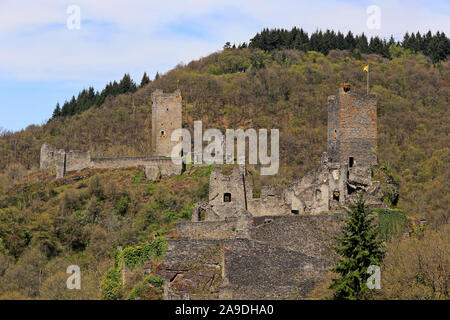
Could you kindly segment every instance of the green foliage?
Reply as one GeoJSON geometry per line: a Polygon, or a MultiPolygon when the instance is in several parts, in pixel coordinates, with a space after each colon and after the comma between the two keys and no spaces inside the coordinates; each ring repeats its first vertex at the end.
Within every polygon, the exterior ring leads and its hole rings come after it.
{"type": "MultiPolygon", "coordinates": [[[[143,295],[148,291],[149,287],[159,288],[164,284],[164,280],[161,277],[157,276],[150,275],[136,285],[132,290],[127,299],[128,300],[135,300],[143,295]]],[[[162,299],[161,295],[160,295],[155,298],[158,299],[162,299]]]]}
{"type": "MultiPolygon", "coordinates": [[[[341,32],[335,32],[331,29],[324,32],[317,30],[309,37],[307,33],[301,29],[295,27],[289,31],[285,29],[264,29],[250,40],[249,47],[254,49],[258,48],[266,51],[270,51],[284,49],[295,49],[305,51],[315,51],[320,52],[326,55],[332,50],[347,50],[354,51],[356,59],[361,59],[361,53],[367,53],[378,54],[386,58],[403,56],[407,52],[421,52],[431,58],[434,63],[446,60],[450,52],[450,40],[444,33],[439,31],[433,36],[430,30],[427,34],[421,35],[419,31],[415,34],[406,33],[402,42],[397,42],[391,37],[390,41],[382,40],[377,36],[368,39],[364,34],[354,36],[350,30],[345,37],[341,32]]],[[[233,50],[225,50],[229,53],[233,50]]]]}
{"type": "Polygon", "coordinates": [[[134,184],[140,184],[142,179],[143,173],[143,172],[144,171],[140,170],[134,179],[134,184]]]}
{"type": "Polygon", "coordinates": [[[404,233],[407,226],[407,220],[406,216],[403,211],[399,210],[381,209],[377,209],[372,212],[378,215],[378,220],[379,230],[381,238],[385,241],[389,241],[394,236],[400,236],[404,233]]]}
{"type": "Polygon", "coordinates": [[[350,216],[342,230],[343,236],[336,239],[339,246],[334,248],[341,258],[337,266],[331,270],[341,276],[333,281],[330,288],[334,290],[333,299],[348,299],[353,300],[358,299],[364,299],[368,289],[366,283],[369,276],[367,270],[370,265],[375,265],[380,266],[384,255],[382,249],[382,242],[377,239],[378,235],[378,231],[373,223],[373,219],[369,217],[369,212],[365,206],[362,193],[357,201],[353,206],[352,212],[348,212],[350,216]]]}
{"type": "Polygon", "coordinates": [[[124,195],[126,196],[122,196],[119,201],[115,204],[115,208],[114,209],[117,214],[123,216],[127,213],[130,200],[128,196],[124,195]]]}
{"type": "MultiPolygon", "coordinates": [[[[74,95],[70,101],[65,102],[61,108],[58,102],[53,113],[52,119],[70,116],[81,113],[91,108],[101,106],[108,97],[113,97],[120,94],[133,93],[138,89],[135,83],[128,74],[125,74],[118,84],[116,81],[108,83],[101,93],[94,91],[94,87],[89,87],[89,89],[83,89],[78,95],[76,99],[74,95]]],[[[144,76],[141,82],[141,86],[146,84],[150,81],[144,72],[144,76]]]]}
{"type": "Polygon", "coordinates": [[[126,266],[133,270],[137,266],[141,265],[151,257],[162,258],[168,246],[167,242],[164,237],[157,237],[150,243],[144,243],[138,246],[132,247],[128,247],[123,250],[123,258],[126,266]]]}
{"type": "Polygon", "coordinates": [[[118,249],[117,248],[114,252],[114,268],[118,269],[122,267],[122,263],[123,259],[122,251],[118,249]]]}
{"type": "Polygon", "coordinates": [[[146,85],[150,82],[150,80],[147,74],[146,73],[145,71],[141,80],[140,87],[144,87],[146,85]]]}
{"type": "Polygon", "coordinates": [[[121,298],[123,289],[121,275],[119,269],[111,268],[105,274],[101,283],[101,289],[104,300],[117,300],[121,298]]]}

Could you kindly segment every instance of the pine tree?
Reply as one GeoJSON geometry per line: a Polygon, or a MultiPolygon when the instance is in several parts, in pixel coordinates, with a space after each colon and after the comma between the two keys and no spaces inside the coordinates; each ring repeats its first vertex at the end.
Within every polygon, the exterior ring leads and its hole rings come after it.
{"type": "Polygon", "coordinates": [[[140,87],[143,87],[150,82],[150,80],[146,73],[147,72],[144,72],[140,85],[140,87]]]}
{"type": "Polygon", "coordinates": [[[369,265],[380,265],[384,256],[382,249],[382,243],[378,238],[378,230],[373,223],[373,219],[368,217],[369,213],[368,209],[365,204],[362,194],[360,194],[358,201],[354,203],[352,212],[347,212],[350,216],[342,230],[344,236],[337,238],[338,246],[333,249],[342,257],[339,264],[331,270],[341,276],[333,281],[329,289],[335,290],[333,297],[335,299],[364,299],[368,289],[366,282],[370,276],[367,272],[369,265]]]}
{"type": "Polygon", "coordinates": [[[56,106],[53,112],[52,118],[56,118],[61,116],[61,110],[59,102],[56,105],[56,106]]]}

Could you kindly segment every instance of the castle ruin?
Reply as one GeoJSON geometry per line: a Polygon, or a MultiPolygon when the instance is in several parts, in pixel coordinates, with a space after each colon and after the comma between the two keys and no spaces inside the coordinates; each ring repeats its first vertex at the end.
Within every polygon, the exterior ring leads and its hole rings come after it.
{"type": "MultiPolygon", "coordinates": [[[[334,236],[339,235],[348,203],[355,199],[358,191],[364,191],[366,203],[373,207],[383,206],[379,182],[372,181],[371,168],[376,165],[377,114],[376,95],[359,95],[347,84],[342,84],[336,96],[328,97],[328,138],[327,149],[317,167],[305,176],[291,183],[279,194],[269,185],[262,188],[260,197],[254,197],[252,186],[247,179],[245,166],[234,166],[231,175],[224,175],[221,167],[216,167],[210,175],[209,200],[195,205],[191,221],[183,221],[176,224],[175,236],[168,239],[168,249],[161,263],[154,272],[165,279],[164,294],[166,299],[301,299],[307,296],[335,263],[337,258],[332,248],[334,236]]],[[[183,166],[174,164],[170,158],[172,149],[175,144],[170,138],[174,129],[181,128],[181,94],[178,90],[168,95],[157,89],[152,95],[152,157],[92,158],[88,152],[58,150],[47,144],[41,147],[41,169],[56,168],[57,177],[63,177],[66,173],[87,168],[112,168],[134,166],[143,166],[148,179],[153,180],[159,177],[181,174],[183,166]]],[[[143,267],[151,270],[151,262],[147,262],[143,267]]]]}
{"type": "Polygon", "coordinates": [[[259,198],[254,198],[252,187],[247,178],[244,166],[234,166],[231,175],[223,175],[221,167],[215,167],[210,176],[209,200],[195,205],[191,220],[177,223],[176,228],[177,238],[169,240],[169,249],[157,273],[165,279],[165,299],[298,299],[305,298],[336,262],[336,256],[331,248],[334,236],[340,233],[347,203],[355,199],[357,191],[364,191],[366,202],[372,207],[383,206],[379,182],[371,180],[371,167],[377,165],[376,150],[377,116],[375,95],[362,95],[352,92],[350,85],[342,84],[337,95],[328,97],[328,147],[317,167],[304,177],[290,184],[279,195],[270,187],[263,187],[259,198]],[[198,260],[203,261],[200,268],[198,260]]]}
{"type": "Polygon", "coordinates": [[[178,89],[173,93],[165,93],[161,90],[155,90],[152,95],[152,156],[132,157],[104,158],[91,158],[90,152],[83,152],[76,150],[66,151],[61,149],[57,149],[46,143],[42,144],[40,158],[40,168],[45,169],[56,168],[56,178],[62,178],[66,173],[78,171],[89,168],[107,169],[125,167],[134,167],[141,166],[145,168],[145,174],[148,180],[155,180],[161,177],[166,177],[181,174],[182,170],[182,166],[173,162],[171,158],[171,153],[173,146],[177,144],[177,141],[171,141],[171,133],[182,125],[182,102],[181,93],[178,89]]]}

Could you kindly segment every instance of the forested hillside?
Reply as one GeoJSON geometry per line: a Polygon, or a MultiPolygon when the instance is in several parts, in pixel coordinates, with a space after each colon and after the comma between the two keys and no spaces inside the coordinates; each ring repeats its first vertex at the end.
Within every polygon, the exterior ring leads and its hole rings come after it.
{"type": "MultiPolygon", "coordinates": [[[[346,50],[331,50],[325,55],[319,52],[283,48],[266,51],[256,48],[229,48],[185,65],[179,65],[169,72],[130,91],[106,98],[101,106],[87,107],[71,116],[58,114],[42,126],[33,125],[19,132],[3,132],[0,139],[0,249],[7,253],[9,266],[14,265],[14,261],[40,261],[42,254],[49,259],[77,254],[81,260],[94,258],[97,251],[105,255],[106,249],[86,250],[95,246],[93,230],[99,226],[95,219],[97,212],[102,218],[102,228],[108,234],[108,224],[115,223],[114,228],[121,228],[126,226],[108,219],[131,219],[137,216],[146,217],[145,208],[137,207],[134,199],[139,199],[144,206],[162,206],[171,203],[171,212],[182,217],[185,208],[191,208],[192,202],[184,197],[182,202],[172,199],[160,201],[139,187],[140,196],[133,195],[130,191],[137,175],[134,171],[122,181],[124,189],[117,194],[106,188],[110,179],[120,179],[109,175],[101,179],[102,193],[96,194],[96,180],[87,181],[86,184],[67,187],[75,192],[42,185],[30,193],[18,192],[13,186],[39,165],[39,151],[43,142],[49,142],[59,148],[89,150],[96,157],[150,154],[151,106],[151,92],[157,88],[172,92],[179,85],[183,98],[183,126],[191,128],[194,120],[203,120],[203,128],[280,128],[280,170],[278,175],[264,178],[263,183],[282,185],[300,177],[317,165],[321,155],[326,150],[327,96],[335,94],[341,82],[350,82],[356,91],[365,92],[366,74],[361,68],[370,63],[371,92],[378,94],[378,159],[400,184],[400,199],[398,205],[407,215],[425,217],[430,227],[438,231],[448,223],[449,165],[449,102],[450,92],[449,59],[434,63],[431,58],[398,46],[390,46],[389,57],[346,50]],[[68,216],[82,224],[86,233],[67,240],[68,216]],[[37,213],[42,221],[23,227],[25,220],[37,213]],[[33,200],[37,191],[42,192],[37,203],[33,200]],[[107,214],[113,207],[119,218],[107,214]],[[122,212],[120,202],[127,203],[127,209],[122,212]],[[47,249],[41,249],[43,238],[47,249]]],[[[9,271],[0,266],[0,274],[10,287],[8,294],[28,295],[23,289],[14,287],[14,268],[9,271]]],[[[114,230],[113,239],[105,240],[111,247],[130,236],[128,230],[114,230]]],[[[135,244],[160,228],[154,227],[146,233],[144,226],[138,226],[140,239],[127,239],[126,244],[135,244]]],[[[200,185],[192,195],[192,201],[205,197],[200,185]]],[[[158,207],[161,217],[168,213],[158,207]]],[[[27,296],[34,297],[40,294],[34,291],[27,296]]],[[[112,235],[98,233],[98,237],[108,237],[112,235]]],[[[255,171],[254,181],[261,182],[255,171]]],[[[207,181],[201,174],[200,183],[207,181]]],[[[98,275],[92,274],[93,279],[100,279],[98,275]]],[[[399,261],[391,258],[392,265],[399,261]]]]}
{"type": "MultiPolygon", "coordinates": [[[[333,50],[326,56],[316,52],[305,53],[295,50],[280,50],[269,52],[245,48],[225,50],[177,68],[134,92],[107,99],[103,105],[70,117],[58,117],[41,126],[31,126],[17,133],[4,133],[0,140],[2,179],[14,179],[38,167],[40,145],[46,141],[60,148],[89,150],[97,157],[150,154],[151,108],[151,93],[156,87],[170,92],[176,88],[178,79],[184,102],[184,125],[191,128],[193,120],[203,120],[204,127],[233,128],[280,128],[281,168],[279,174],[271,179],[275,183],[285,183],[303,175],[316,164],[322,152],[326,150],[327,96],[335,93],[341,81],[350,82],[356,90],[364,91],[366,74],[362,70],[363,65],[371,63],[371,92],[378,94],[379,135],[378,146],[379,163],[385,163],[400,180],[400,206],[411,215],[422,215],[435,219],[447,219],[448,166],[449,88],[448,60],[436,66],[426,57],[410,53],[400,48],[394,48],[395,59],[390,60],[377,55],[364,55],[360,61],[351,52],[333,50]]],[[[2,189],[6,189],[9,183],[4,183],[2,189]]]]}

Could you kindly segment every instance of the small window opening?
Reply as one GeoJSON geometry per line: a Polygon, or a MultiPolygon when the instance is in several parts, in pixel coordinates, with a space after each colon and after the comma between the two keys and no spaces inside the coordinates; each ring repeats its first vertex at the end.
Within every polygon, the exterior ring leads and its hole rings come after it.
{"type": "Polygon", "coordinates": [[[345,92],[349,92],[351,88],[350,85],[347,84],[343,86],[344,93],[345,92]]]}
{"type": "Polygon", "coordinates": [[[354,158],[353,157],[349,157],[349,168],[352,168],[354,164],[354,158]]]}
{"type": "Polygon", "coordinates": [[[224,202],[231,202],[231,193],[225,193],[224,196],[224,202]]]}
{"type": "Polygon", "coordinates": [[[333,194],[333,200],[338,201],[339,203],[340,193],[339,191],[334,191],[333,194]]]}
{"type": "Polygon", "coordinates": [[[198,212],[198,221],[205,221],[206,217],[206,211],[204,209],[200,209],[198,212]]]}
{"type": "Polygon", "coordinates": [[[291,210],[291,213],[297,215],[299,214],[299,210],[293,210],[295,209],[291,210]]]}
{"type": "Polygon", "coordinates": [[[165,131],[163,130],[162,129],[160,133],[162,138],[163,137],[165,136],[165,131]]]}

